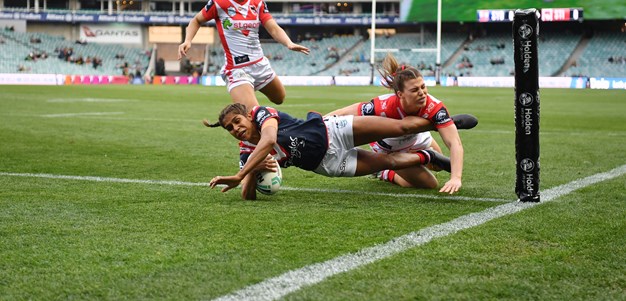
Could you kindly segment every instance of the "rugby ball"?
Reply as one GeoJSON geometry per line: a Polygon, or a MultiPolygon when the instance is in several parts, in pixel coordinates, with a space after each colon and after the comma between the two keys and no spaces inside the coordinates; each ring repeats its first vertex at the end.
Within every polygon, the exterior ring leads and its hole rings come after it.
{"type": "Polygon", "coordinates": [[[258,192],[268,195],[273,195],[279,191],[282,184],[282,172],[280,166],[277,166],[277,172],[267,171],[257,173],[257,184],[256,188],[258,192]]]}

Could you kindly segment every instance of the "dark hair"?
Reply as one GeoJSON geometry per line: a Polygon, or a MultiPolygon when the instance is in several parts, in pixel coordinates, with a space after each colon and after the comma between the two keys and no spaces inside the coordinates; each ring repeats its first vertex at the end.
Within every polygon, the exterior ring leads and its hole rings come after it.
{"type": "Polygon", "coordinates": [[[227,106],[221,111],[218,118],[218,122],[212,124],[206,119],[203,120],[203,124],[208,127],[216,127],[220,126],[224,128],[225,128],[223,123],[224,119],[228,114],[233,113],[238,114],[245,115],[248,113],[245,105],[239,103],[235,103],[227,106]]]}
{"type": "Polygon", "coordinates": [[[421,72],[415,68],[411,66],[405,65],[400,66],[394,56],[389,53],[388,52],[382,63],[382,68],[379,68],[378,71],[382,78],[381,84],[387,88],[392,89],[396,92],[404,90],[404,81],[417,78],[422,77],[421,72]]]}

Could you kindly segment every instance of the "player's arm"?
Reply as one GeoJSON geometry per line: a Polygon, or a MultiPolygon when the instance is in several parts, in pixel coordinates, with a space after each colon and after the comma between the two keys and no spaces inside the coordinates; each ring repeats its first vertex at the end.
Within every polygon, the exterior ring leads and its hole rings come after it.
{"type": "Polygon", "coordinates": [[[292,41],[286,33],[277,23],[273,18],[268,19],[263,25],[264,27],[272,37],[276,41],[293,51],[301,52],[308,55],[310,52],[309,48],[298,44],[293,43],[292,41]]]}
{"type": "Polygon", "coordinates": [[[354,104],[338,109],[327,114],[324,116],[330,116],[335,115],[339,116],[348,115],[355,115],[355,116],[359,115],[358,109],[361,103],[354,103],[354,104]]]}
{"type": "Polygon", "coordinates": [[[190,21],[186,29],[185,41],[179,45],[178,54],[178,61],[184,56],[186,56],[187,52],[191,46],[192,41],[202,24],[206,23],[208,20],[206,19],[201,11],[196,14],[190,21]]]}
{"type": "Polygon", "coordinates": [[[247,175],[244,178],[241,183],[242,193],[242,199],[247,200],[256,200],[257,197],[256,192],[256,188],[257,182],[256,180],[257,172],[252,172],[247,175]]]}
{"type": "MultiPolygon", "coordinates": [[[[255,200],[257,195],[256,193],[257,183],[257,178],[258,174],[265,171],[276,172],[278,169],[278,163],[271,155],[267,155],[264,161],[260,164],[255,167],[252,172],[245,176],[241,183],[242,193],[242,199],[247,200],[255,200]]],[[[247,163],[248,156],[246,156],[245,160],[247,163]]]]}
{"type": "Polygon", "coordinates": [[[461,179],[462,179],[463,164],[464,152],[461,140],[456,127],[453,123],[452,125],[438,129],[439,133],[450,152],[451,172],[450,180],[443,185],[439,192],[446,192],[452,194],[458,191],[461,187],[462,183],[461,179]]]}
{"type": "Polygon", "coordinates": [[[273,148],[273,146],[277,140],[278,119],[274,118],[269,118],[262,123],[260,139],[256,147],[249,157],[247,162],[239,171],[235,176],[219,176],[215,177],[210,181],[210,185],[212,188],[219,184],[224,184],[227,186],[220,191],[225,192],[239,185],[248,174],[253,174],[258,165],[264,161],[273,148]]]}

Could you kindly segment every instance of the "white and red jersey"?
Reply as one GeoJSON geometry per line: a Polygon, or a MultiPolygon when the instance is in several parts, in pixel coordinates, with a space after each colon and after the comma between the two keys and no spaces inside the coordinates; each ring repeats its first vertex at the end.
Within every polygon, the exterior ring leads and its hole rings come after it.
{"type": "MultiPolygon", "coordinates": [[[[409,114],[405,112],[401,105],[400,98],[394,93],[377,96],[370,101],[360,103],[358,107],[358,114],[362,116],[370,115],[386,117],[396,119],[401,119],[409,115],[422,117],[429,120],[437,129],[446,127],[454,124],[444,104],[439,100],[428,93],[425,104],[417,113],[409,114]]],[[[382,149],[389,152],[404,151],[415,146],[420,141],[431,141],[419,135],[431,135],[427,132],[423,133],[413,134],[392,138],[388,138],[369,144],[374,149],[382,149]]]]}
{"type": "Polygon", "coordinates": [[[226,63],[225,70],[247,66],[258,62],[264,57],[259,38],[259,27],[272,18],[263,0],[246,0],[240,3],[233,0],[209,0],[201,12],[206,19],[211,20],[215,20],[219,35],[225,54],[226,63]]]}

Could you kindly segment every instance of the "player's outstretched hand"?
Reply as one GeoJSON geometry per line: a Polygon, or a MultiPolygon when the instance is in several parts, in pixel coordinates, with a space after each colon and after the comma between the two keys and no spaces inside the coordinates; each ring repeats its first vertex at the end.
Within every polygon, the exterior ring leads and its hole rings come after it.
{"type": "Polygon", "coordinates": [[[187,52],[191,46],[191,43],[189,42],[183,42],[183,43],[179,45],[178,52],[178,60],[181,60],[182,58],[182,57],[186,56],[187,52]]]}
{"type": "Polygon", "coordinates": [[[447,182],[444,185],[440,190],[439,192],[447,193],[452,194],[456,192],[458,192],[462,185],[461,180],[452,178],[447,182]]]}
{"type": "Polygon", "coordinates": [[[290,45],[289,43],[288,49],[306,54],[307,55],[311,54],[309,48],[306,47],[298,44],[292,43],[290,45]]]}
{"type": "Polygon", "coordinates": [[[219,184],[226,185],[221,191],[221,192],[225,192],[229,190],[238,186],[242,180],[242,179],[236,176],[215,176],[209,183],[210,187],[213,188],[217,185],[219,184]]]}
{"type": "Polygon", "coordinates": [[[254,171],[258,172],[269,171],[273,172],[277,172],[278,168],[278,163],[272,156],[268,154],[264,160],[260,163],[258,164],[254,170],[254,171]]]}

